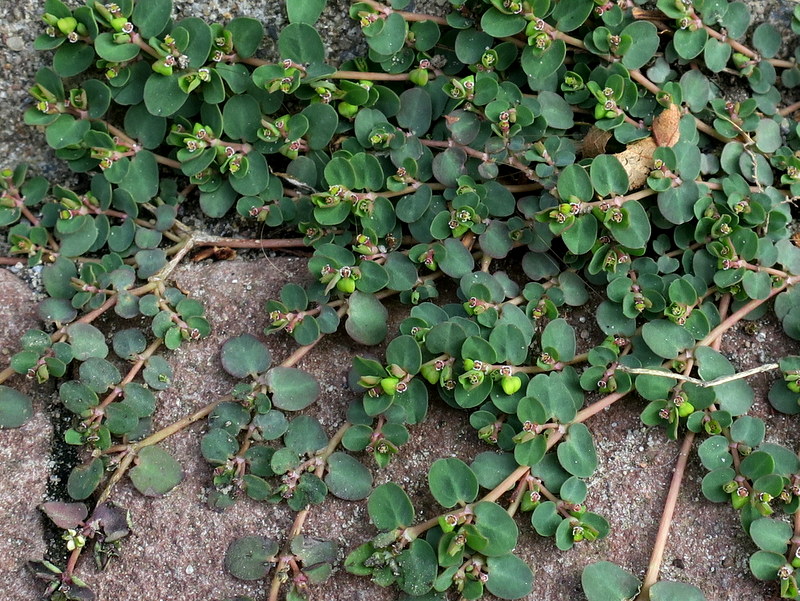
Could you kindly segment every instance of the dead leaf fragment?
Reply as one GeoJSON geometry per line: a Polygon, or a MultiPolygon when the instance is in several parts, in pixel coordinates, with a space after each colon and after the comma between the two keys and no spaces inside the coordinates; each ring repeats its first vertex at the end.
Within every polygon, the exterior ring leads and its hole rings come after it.
{"type": "Polygon", "coordinates": [[[604,153],[606,148],[607,143],[612,136],[611,132],[603,130],[593,125],[587,133],[581,144],[581,153],[584,158],[592,158],[604,153]]]}
{"type": "Polygon", "coordinates": [[[614,155],[619,161],[627,173],[629,181],[629,189],[634,190],[642,187],[645,183],[653,167],[653,155],[655,150],[658,146],[652,136],[638,141],[627,146],[625,150],[614,155]]]}
{"type": "Polygon", "coordinates": [[[628,175],[630,191],[643,187],[653,167],[653,156],[655,149],[661,146],[673,147],[679,141],[679,126],[681,115],[679,108],[673,104],[654,118],[652,126],[652,136],[632,143],[623,151],[614,155],[620,162],[628,175]]]}
{"type": "Polygon", "coordinates": [[[681,115],[679,108],[674,104],[671,105],[654,118],[652,126],[652,134],[658,146],[673,147],[679,140],[679,126],[681,115]]]}

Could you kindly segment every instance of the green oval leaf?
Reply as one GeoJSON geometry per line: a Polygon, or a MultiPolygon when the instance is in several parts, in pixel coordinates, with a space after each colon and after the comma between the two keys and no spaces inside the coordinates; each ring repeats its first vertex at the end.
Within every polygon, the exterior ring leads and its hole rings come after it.
{"type": "Polygon", "coordinates": [[[221,351],[221,360],[223,368],[226,372],[235,377],[242,378],[264,372],[268,369],[271,362],[269,350],[266,345],[250,334],[243,334],[224,342],[221,351]]]}
{"type": "Polygon", "coordinates": [[[22,426],[33,417],[33,408],[31,399],[22,393],[6,386],[0,385],[0,428],[16,428],[22,426]]]}
{"type": "Polygon", "coordinates": [[[307,23],[291,23],[282,30],[279,36],[278,43],[281,58],[290,59],[301,64],[322,63],[325,59],[325,49],[322,41],[316,29],[307,23]]]}
{"type": "Polygon", "coordinates": [[[451,508],[460,503],[470,503],[477,498],[478,490],[478,481],[476,476],[469,466],[459,459],[450,457],[436,460],[432,465],[428,474],[428,481],[431,492],[438,503],[446,508],[451,508]]]}
{"type": "Polygon", "coordinates": [[[279,549],[278,543],[263,536],[245,536],[232,541],[226,550],[224,562],[225,567],[231,575],[242,580],[259,580],[265,577],[268,573],[279,549]]]}
{"type": "Polygon", "coordinates": [[[147,496],[160,496],[165,494],[180,483],[183,478],[183,471],[180,465],[168,452],[157,446],[148,446],[140,450],[137,457],[137,464],[130,470],[130,478],[135,487],[143,494],[147,496]]]}
{"type": "Polygon", "coordinates": [[[408,527],[414,520],[414,509],[408,496],[403,489],[392,481],[375,488],[369,498],[367,507],[369,516],[376,528],[382,531],[389,531],[399,527],[408,527]]]}
{"type": "Polygon", "coordinates": [[[581,578],[582,587],[588,601],[625,601],[635,597],[640,587],[639,580],[629,573],[613,563],[604,561],[591,564],[584,568],[581,578]]]}
{"type": "Polygon", "coordinates": [[[532,591],[534,578],[533,573],[528,565],[517,556],[510,554],[497,557],[487,557],[487,564],[489,579],[486,583],[487,590],[492,594],[502,599],[518,599],[527,595],[532,591]]]}
{"type": "Polygon", "coordinates": [[[291,411],[297,411],[305,408],[319,398],[320,392],[320,387],[315,377],[307,372],[296,368],[278,366],[271,369],[267,374],[266,383],[271,389],[272,404],[279,409],[291,411]]]}
{"type": "Polygon", "coordinates": [[[82,500],[87,498],[92,494],[99,484],[104,473],[104,466],[103,461],[99,458],[93,458],[89,463],[75,467],[70,473],[67,483],[67,491],[71,498],[78,500],[82,500]]]}
{"type": "Polygon", "coordinates": [[[335,496],[342,499],[354,501],[366,498],[372,489],[372,476],[368,469],[357,460],[346,453],[335,452],[328,459],[328,470],[324,480],[330,492],[335,496]]]}
{"type": "Polygon", "coordinates": [[[371,345],[377,344],[384,340],[388,331],[387,326],[388,311],[374,295],[361,292],[357,290],[349,296],[347,310],[348,317],[345,323],[345,328],[350,337],[360,344],[371,345]]]}
{"type": "Polygon", "coordinates": [[[557,454],[559,462],[564,469],[571,474],[583,478],[591,477],[597,466],[597,457],[592,437],[587,427],[581,423],[577,423],[570,426],[565,440],[557,448],[557,454]]]}

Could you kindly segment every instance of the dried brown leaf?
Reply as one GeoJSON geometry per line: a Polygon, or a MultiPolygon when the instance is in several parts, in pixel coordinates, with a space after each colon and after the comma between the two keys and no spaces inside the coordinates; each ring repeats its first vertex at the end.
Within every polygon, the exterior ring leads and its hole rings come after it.
{"type": "Polygon", "coordinates": [[[625,150],[614,155],[620,161],[628,176],[630,190],[638,189],[644,185],[653,167],[653,155],[657,146],[656,141],[651,137],[649,137],[630,144],[625,150]]]}
{"type": "Polygon", "coordinates": [[[654,118],[652,126],[652,134],[658,146],[662,146],[673,147],[679,140],[679,126],[681,113],[677,105],[673,104],[654,118]]]}
{"type": "Polygon", "coordinates": [[[593,126],[588,132],[581,145],[581,153],[584,158],[592,158],[605,153],[607,143],[611,137],[612,133],[593,126]]]}

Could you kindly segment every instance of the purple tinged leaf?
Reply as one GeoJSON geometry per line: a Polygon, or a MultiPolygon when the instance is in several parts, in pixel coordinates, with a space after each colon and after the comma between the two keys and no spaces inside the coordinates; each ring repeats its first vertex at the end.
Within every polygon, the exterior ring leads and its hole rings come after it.
{"type": "Polygon", "coordinates": [[[40,505],[40,509],[46,514],[57,527],[64,529],[72,529],[83,523],[88,513],[88,509],[84,503],[47,502],[40,505]]]}

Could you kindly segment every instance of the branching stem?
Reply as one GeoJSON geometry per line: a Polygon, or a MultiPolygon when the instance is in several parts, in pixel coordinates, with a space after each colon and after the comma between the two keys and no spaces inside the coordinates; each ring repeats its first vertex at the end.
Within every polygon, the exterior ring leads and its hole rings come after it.
{"type": "Polygon", "coordinates": [[[649,601],[649,590],[657,581],[669,533],[669,529],[674,513],[683,477],[695,436],[695,432],[687,432],[680,450],[677,463],[674,470],[656,538],[644,582],[637,601],[649,601]]]}
{"type": "Polygon", "coordinates": [[[675,379],[691,383],[699,387],[706,388],[717,386],[748,377],[776,369],[780,367],[778,363],[770,363],[730,375],[719,377],[709,381],[705,381],[686,375],[645,368],[634,368],[623,365],[619,365],[615,368],[620,371],[635,375],[645,375],[675,379]]]}
{"type": "MultiPolygon", "coordinates": [[[[281,553],[269,588],[268,601],[277,601],[281,583],[281,574],[284,574],[290,561],[294,560],[294,556],[291,552],[291,541],[301,534],[303,526],[309,514],[310,508],[307,506],[297,514],[288,535],[287,540],[281,553]]],[[[331,439],[325,449],[314,458],[320,459],[314,473],[317,478],[322,478],[325,470],[327,460],[335,451],[347,431],[352,425],[346,421],[337,431],[331,439]]]]}

